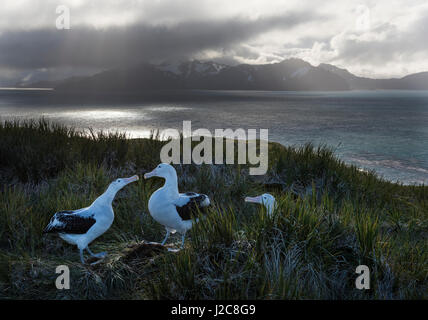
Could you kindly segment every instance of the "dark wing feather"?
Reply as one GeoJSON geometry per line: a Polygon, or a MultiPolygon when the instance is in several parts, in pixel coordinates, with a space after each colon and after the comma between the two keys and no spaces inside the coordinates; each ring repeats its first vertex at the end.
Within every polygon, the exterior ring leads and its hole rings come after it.
{"type": "Polygon", "coordinates": [[[78,214],[73,211],[61,211],[56,213],[51,219],[49,223],[44,230],[43,233],[57,233],[80,234],[84,234],[94,225],[96,221],[93,215],[87,215],[83,216],[78,214]]]}
{"type": "Polygon", "coordinates": [[[189,192],[184,194],[189,198],[187,202],[183,204],[176,204],[176,209],[180,217],[184,220],[190,220],[194,217],[198,215],[198,213],[206,213],[206,209],[209,205],[209,199],[207,195],[194,193],[193,192],[189,192]]]}

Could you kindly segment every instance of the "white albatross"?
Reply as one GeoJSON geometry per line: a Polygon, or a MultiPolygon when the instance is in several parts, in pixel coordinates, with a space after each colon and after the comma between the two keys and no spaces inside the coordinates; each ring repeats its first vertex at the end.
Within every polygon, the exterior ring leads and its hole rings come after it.
{"type": "Polygon", "coordinates": [[[84,263],[83,250],[87,250],[91,256],[98,258],[102,258],[106,256],[106,252],[95,254],[88,247],[89,244],[108,230],[112,224],[114,219],[114,212],[112,206],[112,202],[117,192],[128,184],[139,179],[137,175],[127,178],[120,178],[112,182],[104,193],[100,196],[88,207],[76,210],[66,211],[61,211],[54,214],[49,223],[42,233],[56,233],[64,240],[69,243],[77,246],[80,252],[80,258],[83,265],[84,263]]]}
{"type": "Polygon", "coordinates": [[[204,210],[210,205],[210,201],[207,195],[191,192],[183,193],[179,193],[177,175],[175,168],[170,165],[165,163],[161,163],[152,171],[144,175],[145,180],[152,177],[160,177],[165,179],[165,184],[159,189],[154,192],[149,199],[148,208],[151,215],[157,222],[165,226],[166,230],[166,235],[161,244],[164,245],[171,233],[179,232],[182,236],[182,242],[181,247],[184,247],[185,234],[192,226],[193,222],[192,217],[196,217],[200,213],[205,213],[204,210]]]}
{"type": "Polygon", "coordinates": [[[268,215],[272,215],[273,211],[276,207],[276,200],[271,194],[267,193],[262,194],[262,195],[254,197],[246,197],[244,202],[248,202],[262,204],[266,208],[268,215]]]}

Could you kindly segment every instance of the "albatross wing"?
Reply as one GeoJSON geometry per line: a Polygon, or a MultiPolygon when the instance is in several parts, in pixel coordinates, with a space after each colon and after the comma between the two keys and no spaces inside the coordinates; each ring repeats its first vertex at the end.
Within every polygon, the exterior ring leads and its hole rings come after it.
{"type": "Polygon", "coordinates": [[[84,234],[94,225],[96,221],[93,214],[89,213],[86,209],[82,209],[74,211],[61,211],[54,214],[49,223],[44,230],[43,233],[55,233],[78,234],[84,234]]]}
{"type": "Polygon", "coordinates": [[[207,195],[203,194],[200,194],[192,192],[186,192],[188,193],[181,194],[177,200],[174,204],[179,215],[183,220],[191,220],[193,216],[197,215],[198,212],[205,213],[205,209],[210,205],[210,201],[207,195]]]}

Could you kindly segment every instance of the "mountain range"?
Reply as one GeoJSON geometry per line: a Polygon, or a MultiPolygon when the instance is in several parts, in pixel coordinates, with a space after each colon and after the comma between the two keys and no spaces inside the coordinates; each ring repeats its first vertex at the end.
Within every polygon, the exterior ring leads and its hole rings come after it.
{"type": "Polygon", "coordinates": [[[51,87],[60,92],[139,92],[149,90],[173,90],[192,89],[215,90],[256,90],[289,91],[332,91],[355,90],[397,89],[414,90],[428,90],[428,72],[415,73],[401,78],[381,79],[374,79],[356,76],[345,69],[342,69],[330,64],[321,64],[316,67],[301,59],[291,58],[278,63],[255,65],[243,64],[232,66],[208,61],[204,62],[196,60],[179,63],[150,64],[144,63],[129,67],[104,71],[91,76],[83,77],[74,77],[59,81],[48,81],[33,83],[26,86],[39,87],[51,87]]]}

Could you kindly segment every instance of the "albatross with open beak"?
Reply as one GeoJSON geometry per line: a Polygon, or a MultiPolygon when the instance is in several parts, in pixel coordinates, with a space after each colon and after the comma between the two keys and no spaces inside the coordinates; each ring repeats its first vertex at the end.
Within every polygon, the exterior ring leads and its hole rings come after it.
{"type": "Polygon", "coordinates": [[[259,196],[253,197],[247,197],[245,198],[245,202],[247,202],[256,203],[264,205],[267,211],[268,215],[272,215],[274,208],[275,210],[276,205],[276,201],[274,197],[270,194],[266,193],[259,196]]]}
{"type": "Polygon", "coordinates": [[[181,247],[183,247],[186,232],[192,227],[193,222],[192,217],[196,217],[200,213],[205,213],[205,209],[210,205],[210,201],[207,195],[191,192],[183,193],[179,193],[177,175],[175,168],[170,165],[165,163],[161,163],[152,171],[144,175],[145,180],[152,177],[160,177],[165,179],[165,185],[154,192],[149,199],[148,208],[151,215],[156,221],[165,226],[166,230],[166,235],[162,243],[163,246],[171,233],[179,232],[182,236],[182,242],[181,247]]]}
{"type": "Polygon", "coordinates": [[[83,252],[86,249],[92,257],[103,258],[108,254],[105,252],[94,254],[88,247],[89,244],[108,230],[112,224],[114,219],[114,212],[112,206],[112,202],[117,192],[128,184],[138,180],[138,176],[136,175],[129,178],[120,178],[112,182],[104,193],[100,196],[88,207],[81,209],[69,211],[61,211],[54,214],[49,223],[42,233],[56,233],[64,240],[69,243],[77,246],[80,252],[81,263],[85,263],[83,252]]]}

